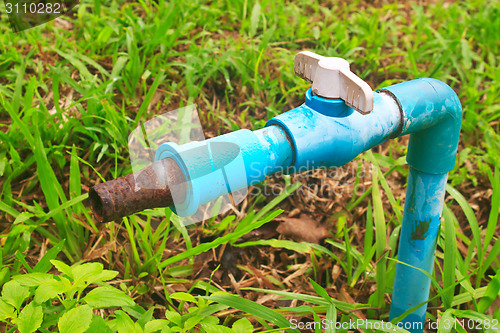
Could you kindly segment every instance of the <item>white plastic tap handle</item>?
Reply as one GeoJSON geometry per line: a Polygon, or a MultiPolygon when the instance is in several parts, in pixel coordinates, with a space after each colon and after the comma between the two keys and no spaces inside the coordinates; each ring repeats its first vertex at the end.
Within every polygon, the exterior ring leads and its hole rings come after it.
{"type": "Polygon", "coordinates": [[[372,90],[368,84],[350,71],[349,63],[344,59],[336,57],[324,57],[309,51],[304,51],[297,54],[295,58],[294,69],[297,75],[312,84],[312,90],[314,94],[326,98],[336,99],[339,98],[345,101],[346,104],[362,114],[369,114],[373,109],[374,98],[372,90]]]}

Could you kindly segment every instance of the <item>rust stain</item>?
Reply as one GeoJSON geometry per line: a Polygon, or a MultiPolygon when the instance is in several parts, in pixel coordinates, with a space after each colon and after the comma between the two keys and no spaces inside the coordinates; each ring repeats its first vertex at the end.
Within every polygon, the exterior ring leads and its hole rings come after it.
{"type": "Polygon", "coordinates": [[[174,204],[170,188],[175,184],[180,197],[185,197],[186,187],[181,185],[186,183],[183,173],[175,162],[168,158],[163,160],[157,161],[134,174],[130,174],[107,182],[96,185],[89,190],[89,198],[94,216],[99,222],[107,222],[115,220],[149,208],[166,207],[171,206],[174,204]]]}

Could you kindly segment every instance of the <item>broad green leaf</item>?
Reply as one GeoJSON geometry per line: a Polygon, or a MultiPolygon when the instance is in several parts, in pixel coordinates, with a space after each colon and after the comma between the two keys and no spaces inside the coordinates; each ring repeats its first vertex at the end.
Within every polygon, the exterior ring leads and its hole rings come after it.
{"type": "Polygon", "coordinates": [[[153,320],[147,323],[146,323],[144,331],[144,333],[150,333],[158,331],[162,329],[163,327],[168,326],[169,321],[162,319],[156,319],[158,320],[153,320]]]}
{"type": "Polygon", "coordinates": [[[217,325],[206,323],[201,323],[201,325],[206,332],[215,333],[233,333],[234,331],[227,327],[221,326],[222,325],[217,325]]]}
{"type": "MultiPolygon", "coordinates": [[[[131,316],[137,319],[140,324],[141,320],[144,324],[149,321],[153,319],[152,312],[154,311],[154,307],[150,308],[147,312],[144,308],[137,304],[136,304],[132,306],[127,306],[122,309],[124,311],[131,316]],[[150,310],[153,309],[153,311],[150,310]]],[[[145,325],[141,325],[142,328],[145,325]]]]}
{"type": "Polygon", "coordinates": [[[89,292],[83,299],[87,304],[94,308],[104,308],[115,307],[132,306],[136,303],[127,295],[122,291],[110,286],[104,286],[93,289],[89,292]]]}
{"type": "Polygon", "coordinates": [[[117,276],[119,272],[118,271],[108,270],[103,270],[101,273],[96,276],[95,275],[92,279],[92,280],[87,281],[90,283],[102,282],[111,280],[117,276]]]}
{"type": "MultiPolygon", "coordinates": [[[[209,316],[204,318],[203,318],[200,323],[205,323],[209,324],[218,325],[220,321],[217,317],[213,316],[209,316]]],[[[208,308],[205,308],[201,311],[197,312],[201,314],[203,315],[207,315],[203,313],[203,311],[204,310],[208,308]]],[[[203,299],[202,301],[204,301],[203,299]]],[[[217,305],[216,303],[215,305],[217,305]]]]}
{"type": "Polygon", "coordinates": [[[18,324],[18,330],[22,333],[31,333],[36,331],[40,327],[43,320],[43,314],[42,307],[34,305],[34,302],[31,302],[21,311],[19,316],[17,326],[18,324]]]}
{"type": "Polygon", "coordinates": [[[73,275],[71,267],[64,263],[64,262],[57,260],[50,260],[50,261],[55,268],[62,273],[73,279],[73,275]]]}
{"type": "Polygon", "coordinates": [[[0,320],[3,320],[7,318],[11,318],[15,317],[15,311],[14,307],[8,304],[1,299],[0,300],[0,320]]]}
{"type": "Polygon", "coordinates": [[[254,328],[250,321],[244,318],[242,318],[233,323],[232,328],[234,332],[235,333],[250,333],[254,332],[254,328]]]}
{"type": "Polygon", "coordinates": [[[98,316],[94,316],[91,322],[89,327],[86,332],[87,333],[113,333],[113,332],[109,327],[106,322],[102,317],[98,316]]]}
{"type": "Polygon", "coordinates": [[[143,333],[143,331],[139,324],[133,322],[131,318],[124,312],[120,310],[119,310],[115,312],[116,319],[115,320],[116,330],[120,333],[143,333]]]}
{"type": "MultiPolygon", "coordinates": [[[[137,323],[143,328],[144,328],[146,323],[151,321],[154,319],[153,316],[155,308],[156,307],[151,307],[151,308],[143,313],[139,316],[137,316],[133,315],[137,318],[138,318],[137,323]]],[[[129,312],[129,310],[138,308],[142,310],[144,310],[138,305],[137,305],[133,307],[124,307],[123,310],[133,316],[132,312],[129,312]]]]}
{"type": "Polygon", "coordinates": [[[179,326],[182,325],[182,320],[181,316],[178,312],[172,311],[165,311],[165,318],[169,321],[174,323],[179,326]]]}
{"type": "Polygon", "coordinates": [[[177,292],[170,295],[170,298],[176,299],[182,301],[191,302],[196,303],[196,299],[191,294],[182,292],[177,292]]]}
{"type": "Polygon", "coordinates": [[[54,279],[45,283],[41,285],[36,289],[35,294],[34,301],[39,304],[44,302],[50,299],[57,297],[57,295],[61,294],[67,291],[71,288],[71,283],[65,277],[60,277],[59,281],[54,279]]]}
{"type": "Polygon", "coordinates": [[[30,273],[28,274],[24,274],[18,275],[13,277],[13,280],[18,282],[20,285],[28,287],[35,287],[46,283],[51,280],[53,280],[53,276],[49,274],[45,273],[30,273]]]}
{"type": "Polygon", "coordinates": [[[196,315],[192,317],[191,317],[184,321],[183,329],[185,330],[189,330],[193,328],[202,321],[203,317],[202,315],[196,315]]]}
{"type": "Polygon", "coordinates": [[[58,323],[59,333],[83,333],[90,325],[93,315],[91,307],[87,305],[83,305],[78,307],[74,308],[63,314],[58,323]]]}
{"type": "Polygon", "coordinates": [[[73,278],[76,283],[84,281],[88,283],[94,282],[95,278],[99,276],[103,271],[103,264],[95,262],[97,263],[87,263],[80,265],[72,267],[73,278]]]}
{"type": "Polygon", "coordinates": [[[16,280],[11,280],[4,285],[2,291],[2,299],[6,302],[13,306],[18,310],[19,310],[24,300],[29,297],[29,291],[27,287],[21,286],[16,280]]]}

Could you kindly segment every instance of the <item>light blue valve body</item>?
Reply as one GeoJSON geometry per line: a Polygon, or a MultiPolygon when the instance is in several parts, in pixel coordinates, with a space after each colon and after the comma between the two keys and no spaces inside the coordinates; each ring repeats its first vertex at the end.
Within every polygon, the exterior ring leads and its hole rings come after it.
{"type": "MultiPolygon", "coordinates": [[[[363,115],[346,106],[342,100],[313,96],[310,89],[306,94],[305,103],[268,121],[265,128],[255,131],[241,130],[201,142],[194,142],[180,146],[170,143],[161,145],[157,150],[156,159],[171,157],[178,163],[186,178],[190,189],[184,203],[176,205],[177,213],[184,216],[193,213],[200,204],[216,199],[220,195],[260,182],[268,175],[278,171],[299,172],[319,167],[336,167],[344,165],[363,152],[391,138],[411,134],[407,158],[410,169],[399,249],[398,260],[407,264],[397,264],[391,310],[391,320],[429,299],[430,280],[426,275],[411,266],[424,270],[432,274],[434,255],[442,210],[447,174],[454,167],[462,117],[461,105],[455,92],[443,82],[433,79],[425,78],[394,85],[374,93],[374,108],[369,114],[363,115]],[[226,157],[220,151],[215,159],[211,146],[215,143],[229,143],[233,145],[226,157]]],[[[422,323],[425,318],[426,305],[419,308],[404,319],[403,323],[422,323]]],[[[413,333],[423,332],[421,327],[408,329],[413,333]]]]}

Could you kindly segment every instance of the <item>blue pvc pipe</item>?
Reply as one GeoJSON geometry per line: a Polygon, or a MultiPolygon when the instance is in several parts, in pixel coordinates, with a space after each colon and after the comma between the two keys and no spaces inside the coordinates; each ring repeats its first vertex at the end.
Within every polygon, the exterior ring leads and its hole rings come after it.
{"type": "MultiPolygon", "coordinates": [[[[362,115],[345,105],[342,101],[321,98],[313,95],[308,91],[303,105],[269,120],[266,128],[256,131],[242,130],[205,141],[179,146],[170,143],[160,146],[155,159],[170,157],[177,161],[188,181],[189,188],[186,201],[179,214],[185,216],[194,213],[200,204],[214,199],[219,195],[262,181],[266,175],[285,169],[289,172],[299,172],[319,167],[329,167],[342,166],[363,152],[391,138],[411,134],[407,157],[410,169],[398,259],[402,262],[432,274],[434,255],[444,197],[447,174],[454,166],[461,124],[462,110],[458,97],[452,89],[441,81],[426,78],[414,80],[391,86],[374,93],[374,109],[370,114],[362,115]],[[202,157],[187,153],[189,149],[201,147],[208,142],[230,142],[237,146],[243,163],[228,166],[224,178],[217,171],[204,178],[198,176],[206,170],[214,171],[219,158],[215,159],[209,146],[202,157]]],[[[406,265],[397,264],[391,313],[391,320],[428,299],[430,280],[425,274],[406,265]]],[[[426,305],[404,318],[404,323],[422,323],[425,318],[426,305]]],[[[416,333],[422,331],[418,328],[410,331],[416,333]]]]}
{"type": "Polygon", "coordinates": [[[386,94],[374,93],[374,110],[367,115],[363,115],[346,106],[343,102],[339,105],[338,100],[330,100],[311,95],[311,88],[306,92],[306,100],[304,104],[294,109],[269,120],[265,126],[275,125],[284,128],[291,139],[294,147],[294,160],[292,172],[300,172],[319,167],[338,167],[344,165],[363,152],[391,138],[398,130],[400,123],[401,116],[398,106],[393,97],[386,94]]]}
{"type": "MultiPolygon", "coordinates": [[[[427,301],[429,294],[431,280],[420,269],[432,275],[436,243],[440,228],[440,219],[443,207],[447,174],[430,174],[421,172],[410,166],[404,211],[398,251],[398,260],[409,265],[397,263],[390,316],[391,320],[400,316],[407,310],[427,301]]],[[[422,332],[427,307],[427,303],[404,318],[401,322],[404,328],[413,333],[422,332]]]]}
{"type": "Polygon", "coordinates": [[[237,131],[203,141],[196,141],[181,145],[169,142],[161,145],[156,151],[155,160],[171,158],[177,163],[183,173],[186,180],[187,189],[186,198],[178,198],[173,194],[175,204],[172,208],[177,215],[184,217],[194,214],[198,209],[200,205],[210,202],[227,193],[234,192],[263,181],[267,175],[283,170],[290,166],[293,156],[292,148],[284,131],[279,127],[271,126],[253,132],[246,129],[237,131]]]}

